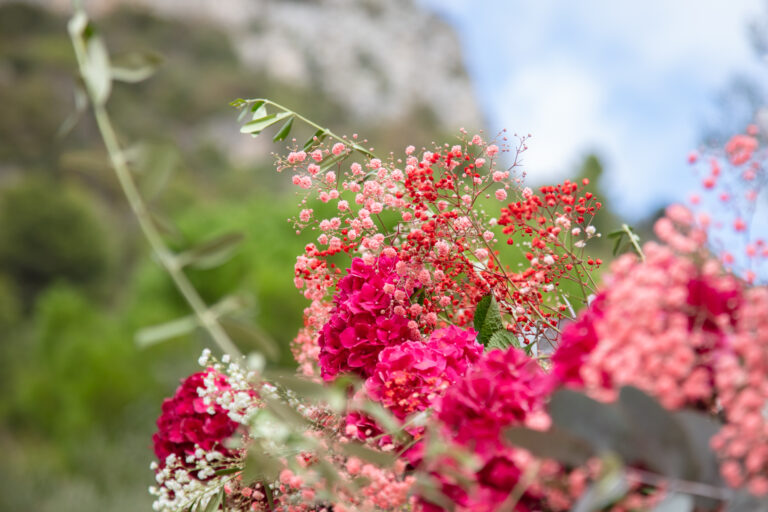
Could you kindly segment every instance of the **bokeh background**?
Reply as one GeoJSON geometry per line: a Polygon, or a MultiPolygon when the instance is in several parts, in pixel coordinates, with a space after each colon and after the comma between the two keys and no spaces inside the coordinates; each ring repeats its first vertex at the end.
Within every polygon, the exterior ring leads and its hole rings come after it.
{"type": "MultiPolygon", "coordinates": [[[[288,220],[298,202],[286,179],[273,172],[270,153],[281,146],[239,134],[230,101],[238,97],[270,97],[343,134],[361,133],[382,153],[454,139],[458,129],[533,133],[524,165],[531,183],[587,176],[606,206],[597,228],[608,233],[627,219],[645,238],[661,207],[682,197],[694,182],[684,162],[690,149],[715,144],[752,121],[762,122],[767,89],[764,62],[768,17],[761,1],[701,2],[554,2],[410,0],[95,0],[85,3],[116,59],[135,50],[154,53],[163,61],[153,78],[138,84],[116,84],[108,107],[124,144],[139,155],[133,168],[154,211],[178,226],[166,236],[178,249],[232,230],[246,236],[236,256],[219,268],[191,271],[191,278],[209,304],[234,293],[245,305],[253,323],[282,349],[277,364],[292,365],[288,345],[300,324],[304,301],[292,286],[293,259],[309,239],[295,234],[288,220]]],[[[162,399],[172,393],[179,380],[196,369],[196,359],[207,341],[201,332],[187,333],[148,347],[136,345],[138,330],[188,315],[186,304],[151,256],[113,174],[93,120],[87,114],[63,136],[59,129],[75,109],[75,61],[65,28],[71,5],[65,0],[0,1],[0,454],[0,511],[150,511],[151,437],[162,399]]],[[[611,248],[605,242],[593,250],[607,258],[611,248]]]]}

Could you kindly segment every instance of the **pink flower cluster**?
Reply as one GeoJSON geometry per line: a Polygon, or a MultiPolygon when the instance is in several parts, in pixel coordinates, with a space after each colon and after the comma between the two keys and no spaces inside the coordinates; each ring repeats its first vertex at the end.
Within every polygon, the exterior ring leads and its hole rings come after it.
{"type": "Polygon", "coordinates": [[[366,380],[366,389],[369,396],[391,410],[402,421],[412,413],[425,410],[454,383],[465,374],[469,367],[479,359],[483,347],[475,341],[476,333],[473,329],[465,330],[453,326],[434,331],[427,343],[410,341],[384,349],[379,355],[379,360],[371,376],[366,380]]]}
{"type": "Polygon", "coordinates": [[[439,403],[437,415],[452,440],[465,447],[470,447],[483,456],[490,456],[504,446],[500,438],[501,430],[511,425],[522,424],[543,407],[548,385],[546,375],[537,363],[518,349],[510,349],[505,351],[495,350],[486,353],[461,381],[450,389],[439,403]]]}
{"type": "Polygon", "coordinates": [[[751,283],[762,277],[759,282],[765,282],[768,257],[768,246],[765,228],[758,222],[759,198],[766,186],[765,149],[760,147],[765,138],[760,136],[757,125],[749,125],[744,134],[733,135],[721,148],[711,148],[706,151],[710,158],[702,159],[695,153],[688,159],[697,173],[702,175],[701,192],[691,195],[690,203],[697,212],[697,223],[707,232],[710,246],[725,266],[751,283]]]}
{"type": "Polygon", "coordinates": [[[611,267],[612,273],[605,278],[604,291],[597,304],[565,329],[560,347],[553,357],[553,377],[563,384],[582,385],[599,398],[612,399],[618,387],[631,385],[657,396],[666,407],[675,409],[686,406],[709,410],[715,402],[714,377],[717,358],[725,347],[725,334],[734,324],[734,314],[740,303],[740,287],[736,279],[721,272],[718,265],[705,265],[702,269],[689,258],[679,256],[668,247],[648,242],[644,248],[646,262],[641,262],[633,255],[622,256],[611,267]]]}
{"type": "Polygon", "coordinates": [[[228,457],[235,453],[224,446],[222,442],[234,434],[239,424],[231,419],[221,406],[213,403],[200,396],[198,390],[207,388],[204,381],[207,376],[213,374],[216,387],[222,391],[230,388],[226,377],[209,369],[192,375],[183,380],[173,397],[165,399],[162,405],[162,413],[157,421],[158,430],[153,436],[154,451],[160,463],[160,467],[164,466],[169,455],[175,455],[184,466],[188,456],[193,455],[198,448],[206,452],[217,451],[228,457]]]}
{"type": "MultiPolygon", "coordinates": [[[[722,269],[719,263],[702,252],[693,255],[677,252],[668,246],[648,243],[644,246],[645,262],[627,254],[613,263],[601,294],[591,307],[564,330],[561,344],[553,357],[552,380],[558,385],[581,387],[597,399],[612,400],[620,386],[632,385],[652,394],[668,409],[692,408],[724,418],[724,425],[712,444],[720,457],[723,477],[732,487],[745,487],[754,494],[768,495],[768,420],[765,415],[768,391],[768,289],[761,287],[747,289],[744,283],[722,269]]],[[[664,232],[667,236],[682,237],[672,244],[680,249],[690,245],[682,242],[686,235],[664,232]]]]}
{"type": "Polygon", "coordinates": [[[725,417],[725,425],[713,440],[713,445],[723,460],[721,468],[725,480],[733,487],[746,486],[749,491],[758,495],[768,495],[768,419],[765,412],[768,405],[768,317],[768,288],[752,288],[743,294],[738,314],[737,323],[729,334],[727,341],[729,350],[719,359],[715,384],[725,417]]]}
{"type": "Polygon", "coordinates": [[[387,347],[418,339],[418,331],[403,314],[396,314],[395,286],[397,275],[394,270],[396,258],[380,257],[374,264],[368,265],[360,258],[353,259],[349,274],[339,281],[337,293],[334,298],[335,307],[331,312],[330,318],[321,331],[318,341],[320,349],[319,358],[322,378],[331,380],[341,373],[353,373],[365,378],[371,375],[378,361],[379,353],[387,347]]]}
{"type": "MultiPolygon", "coordinates": [[[[514,449],[501,438],[504,428],[517,425],[544,427],[548,421],[544,408],[548,387],[547,376],[536,361],[515,348],[504,351],[496,350],[485,353],[460,381],[450,388],[437,407],[437,416],[445,436],[449,441],[476,454],[480,460],[480,469],[473,474],[465,474],[464,478],[474,483],[469,490],[457,484],[454,474],[463,472],[458,468],[450,469],[455,461],[442,461],[427,468],[439,483],[444,494],[464,510],[495,510],[504,503],[519,481],[527,464],[531,459],[527,453],[514,449]]],[[[515,510],[531,510],[541,499],[527,489],[518,501],[515,510]]],[[[437,511],[442,509],[422,498],[424,511],[437,511]]]]}

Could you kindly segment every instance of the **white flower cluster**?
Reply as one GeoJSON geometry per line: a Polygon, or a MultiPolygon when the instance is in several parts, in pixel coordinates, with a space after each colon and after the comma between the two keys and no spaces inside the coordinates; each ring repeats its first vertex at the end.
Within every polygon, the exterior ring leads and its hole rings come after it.
{"type": "Polygon", "coordinates": [[[195,464],[191,468],[183,465],[181,460],[175,454],[171,454],[166,458],[164,467],[160,470],[157,462],[151,462],[150,469],[156,472],[155,479],[159,485],[149,487],[149,493],[156,497],[152,509],[158,512],[173,512],[186,509],[196,503],[206,504],[220,489],[229,477],[223,477],[216,480],[201,481],[213,477],[221,466],[221,460],[225,457],[219,451],[206,452],[197,446],[194,455],[189,455],[186,459],[187,464],[195,464]]]}
{"type": "Polygon", "coordinates": [[[205,349],[198,361],[200,365],[206,368],[211,367],[218,373],[226,376],[230,388],[222,390],[216,383],[216,373],[210,372],[204,379],[205,387],[198,388],[198,394],[207,406],[209,414],[215,414],[214,405],[219,405],[225,410],[233,421],[246,425],[249,423],[249,418],[258,408],[257,399],[254,395],[252,383],[255,379],[257,372],[243,368],[238,362],[232,362],[230,356],[226,353],[222,358],[220,363],[211,358],[211,353],[209,349],[205,349]]]}

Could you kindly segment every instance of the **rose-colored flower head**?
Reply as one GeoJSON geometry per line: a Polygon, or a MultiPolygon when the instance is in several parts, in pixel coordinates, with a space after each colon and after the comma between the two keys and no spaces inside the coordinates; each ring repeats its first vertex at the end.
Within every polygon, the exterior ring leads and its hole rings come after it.
{"type": "Polygon", "coordinates": [[[477,333],[474,329],[461,329],[455,326],[449,326],[432,332],[428,344],[443,355],[446,361],[446,378],[452,383],[463,377],[471,366],[477,362],[483,352],[483,346],[476,341],[477,333]]]}
{"type": "Polygon", "coordinates": [[[451,383],[446,377],[446,357],[432,346],[420,342],[408,341],[402,344],[385,348],[379,355],[379,361],[371,377],[366,380],[366,390],[371,398],[379,402],[390,410],[401,420],[416,412],[424,410],[431,406],[434,399],[441,394],[451,383]]]}
{"type": "Polygon", "coordinates": [[[443,423],[448,436],[460,445],[472,448],[482,456],[498,451],[503,445],[500,434],[505,427],[524,423],[531,413],[541,410],[545,399],[548,385],[546,375],[537,363],[518,349],[494,350],[486,353],[469,371],[465,377],[450,388],[438,405],[438,418],[443,423]]]}
{"type": "Polygon", "coordinates": [[[327,381],[334,379],[339,373],[353,373],[365,378],[371,375],[378,361],[378,355],[384,348],[417,338],[418,334],[410,327],[407,317],[393,313],[394,297],[386,291],[398,278],[394,270],[395,258],[380,257],[374,264],[368,265],[360,258],[355,258],[347,276],[339,281],[334,301],[335,305],[329,320],[322,329],[318,341],[320,348],[319,359],[322,377],[327,381]]]}
{"type": "Polygon", "coordinates": [[[667,407],[674,409],[687,406],[706,410],[715,403],[714,378],[716,362],[728,345],[727,337],[735,325],[743,291],[738,281],[732,276],[723,273],[719,265],[711,260],[699,265],[687,255],[677,253],[669,247],[648,242],[644,247],[645,262],[627,254],[616,260],[605,280],[606,285],[598,300],[563,332],[561,344],[553,356],[552,376],[555,385],[583,386],[596,398],[610,400],[621,386],[632,385],[654,395],[667,407]]]}
{"type": "Polygon", "coordinates": [[[366,389],[369,396],[389,409],[401,420],[414,413],[425,410],[433,405],[438,398],[444,394],[448,387],[464,376],[470,366],[478,360],[483,348],[476,340],[475,330],[464,330],[453,327],[435,330],[427,343],[410,341],[384,349],[379,355],[379,360],[373,373],[366,381],[366,389]]]}
{"type": "Polygon", "coordinates": [[[234,454],[221,443],[234,434],[239,424],[231,419],[226,411],[219,405],[205,400],[198,392],[199,388],[206,389],[205,378],[211,374],[215,376],[215,386],[221,390],[229,389],[229,385],[225,376],[211,369],[196,373],[186,378],[177,389],[173,397],[165,399],[162,405],[162,412],[157,421],[158,430],[153,436],[154,451],[159,461],[160,467],[164,466],[167,457],[172,454],[176,455],[182,464],[186,464],[185,460],[188,455],[192,455],[198,447],[207,452],[215,450],[227,457],[234,454]]]}
{"type": "Polygon", "coordinates": [[[602,304],[605,296],[599,295],[592,303],[587,310],[574,321],[568,324],[563,331],[557,351],[552,355],[552,369],[551,376],[556,386],[563,385],[580,386],[584,383],[579,371],[587,357],[597,345],[598,341],[597,333],[595,329],[595,322],[602,317],[602,304]]]}

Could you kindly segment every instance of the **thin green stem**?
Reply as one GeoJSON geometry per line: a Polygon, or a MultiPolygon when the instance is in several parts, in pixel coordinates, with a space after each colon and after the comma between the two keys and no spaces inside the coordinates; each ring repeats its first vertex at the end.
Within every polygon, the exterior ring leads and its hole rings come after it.
{"type": "Polygon", "coordinates": [[[627,234],[630,241],[634,249],[640,257],[641,261],[645,261],[645,256],[643,251],[638,242],[638,237],[625,222],[622,226],[622,230],[627,234]]]}
{"type": "Polygon", "coordinates": [[[266,98],[255,98],[242,101],[241,105],[254,104],[252,103],[262,102],[266,105],[270,105],[283,111],[291,114],[296,118],[319,131],[323,131],[326,136],[346,144],[351,144],[355,150],[371,158],[376,158],[376,155],[359,144],[336,134],[327,128],[316,123],[296,112],[284,106],[266,98]]]}
{"type": "MultiPolygon", "coordinates": [[[[215,313],[208,307],[189,280],[174,253],[168,248],[153,221],[149,211],[130,172],[123,152],[120,147],[116,133],[105,106],[95,100],[92,90],[87,87],[95,118],[112,166],[127,200],[138,222],[142,232],[161,265],[171,278],[177,288],[192,309],[201,327],[205,329],[222,351],[238,358],[241,354],[219,322],[215,313]]],[[[86,58],[86,48],[80,37],[72,37],[73,44],[81,74],[85,74],[86,58]]]]}

